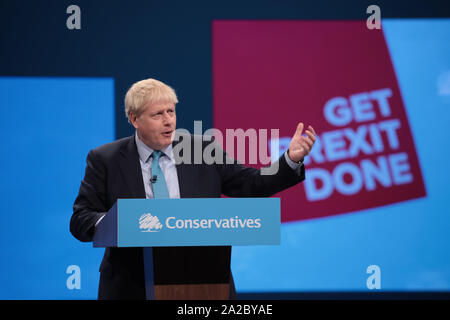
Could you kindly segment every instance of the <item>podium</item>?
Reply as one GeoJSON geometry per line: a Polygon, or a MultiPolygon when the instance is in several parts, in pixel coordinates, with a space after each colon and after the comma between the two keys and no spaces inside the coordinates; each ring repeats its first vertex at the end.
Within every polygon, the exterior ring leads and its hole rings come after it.
{"type": "MultiPolygon", "coordinates": [[[[151,289],[151,293],[147,292],[148,299],[214,299],[225,300],[230,298],[230,287],[228,270],[230,261],[208,254],[208,248],[216,248],[215,252],[226,252],[230,255],[231,246],[266,245],[280,245],[280,198],[185,198],[183,199],[119,199],[96,227],[93,242],[93,247],[141,247],[151,254],[152,261],[146,263],[151,266],[146,274],[146,286],[151,289]],[[199,260],[199,249],[206,253],[200,258],[216,266],[207,272],[181,272],[173,271],[175,267],[169,264],[166,257],[168,252],[173,255],[198,252],[193,256],[199,260]],[[207,261],[212,258],[218,261],[207,261]]],[[[193,260],[193,264],[202,262],[193,260]]]]}

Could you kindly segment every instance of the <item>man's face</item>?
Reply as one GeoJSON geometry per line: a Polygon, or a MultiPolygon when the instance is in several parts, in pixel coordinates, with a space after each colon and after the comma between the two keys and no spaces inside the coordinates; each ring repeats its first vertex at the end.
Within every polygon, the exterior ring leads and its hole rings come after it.
{"type": "Polygon", "coordinates": [[[175,105],[172,103],[165,104],[148,105],[144,112],[138,117],[131,113],[130,119],[134,127],[136,128],[138,136],[146,145],[155,150],[159,150],[163,149],[171,144],[176,127],[176,122],[175,105]]]}

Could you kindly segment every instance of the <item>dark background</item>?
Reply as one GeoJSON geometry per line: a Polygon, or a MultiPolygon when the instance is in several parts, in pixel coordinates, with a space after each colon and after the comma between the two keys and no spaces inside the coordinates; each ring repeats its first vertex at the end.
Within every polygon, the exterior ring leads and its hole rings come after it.
{"type": "Polygon", "coordinates": [[[140,0],[118,1],[94,0],[56,0],[34,1],[1,0],[0,5],[0,76],[112,77],[115,81],[116,121],[116,138],[132,135],[132,127],[127,123],[123,108],[123,99],[126,92],[133,83],[142,79],[153,77],[169,84],[176,90],[180,101],[177,111],[178,127],[193,131],[193,120],[202,120],[204,129],[212,127],[211,22],[216,19],[295,19],[328,20],[367,19],[366,8],[375,3],[381,8],[381,18],[450,17],[450,1],[345,1],[243,0],[148,1],[140,0]],[[66,26],[66,21],[69,16],[66,12],[67,7],[74,4],[81,8],[81,30],[69,30],[66,26]]]}

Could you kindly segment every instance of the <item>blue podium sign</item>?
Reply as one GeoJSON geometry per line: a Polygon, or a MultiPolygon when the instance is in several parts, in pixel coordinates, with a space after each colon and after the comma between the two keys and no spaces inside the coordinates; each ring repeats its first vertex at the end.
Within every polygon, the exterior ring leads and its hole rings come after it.
{"type": "Polygon", "coordinates": [[[280,198],[186,198],[184,199],[119,199],[97,226],[93,243],[94,247],[143,247],[166,246],[194,246],[239,245],[275,245],[280,244],[280,198]]]}

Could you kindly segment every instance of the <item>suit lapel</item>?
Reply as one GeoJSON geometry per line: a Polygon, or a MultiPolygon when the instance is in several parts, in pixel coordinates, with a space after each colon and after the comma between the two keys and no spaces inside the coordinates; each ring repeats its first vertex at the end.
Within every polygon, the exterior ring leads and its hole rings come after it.
{"type": "Polygon", "coordinates": [[[129,138],[127,143],[122,147],[120,154],[119,163],[120,169],[126,183],[131,196],[135,198],[145,198],[145,186],[144,188],[142,173],[137,148],[134,135],[129,138]]]}

